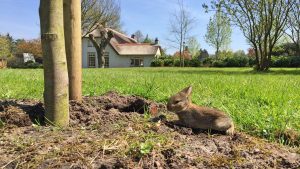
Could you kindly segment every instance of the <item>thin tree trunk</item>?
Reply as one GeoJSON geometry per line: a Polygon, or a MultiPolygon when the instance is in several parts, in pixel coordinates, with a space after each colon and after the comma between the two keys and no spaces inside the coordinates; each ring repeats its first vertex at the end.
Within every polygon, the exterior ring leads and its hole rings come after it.
{"type": "Polygon", "coordinates": [[[69,85],[69,96],[70,100],[81,100],[82,98],[82,58],[81,59],[82,54],[81,27],[81,1],[79,0],[64,0],[64,23],[65,43],[68,67],[69,85]]]}
{"type": "Polygon", "coordinates": [[[42,47],[44,59],[44,98],[46,114],[45,114],[47,122],[56,125],[63,127],[69,125],[69,108],[68,85],[68,75],[66,57],[65,46],[63,16],[63,0],[40,0],[40,10],[39,8],[40,16],[41,35],[42,43],[42,47]]]}
{"type": "Polygon", "coordinates": [[[182,52],[183,50],[182,62],[182,66],[185,67],[185,51],[184,46],[183,44],[183,48],[182,52]]]}
{"type": "Polygon", "coordinates": [[[259,64],[258,70],[261,71],[263,71],[264,63],[264,52],[261,45],[263,44],[260,44],[259,47],[259,51],[260,55],[259,64]]]}
{"type": "Polygon", "coordinates": [[[179,57],[180,61],[180,67],[182,67],[182,46],[180,41],[179,57]]]}
{"type": "Polygon", "coordinates": [[[108,45],[111,39],[114,35],[112,31],[108,31],[104,28],[99,28],[100,30],[100,40],[99,45],[96,40],[92,34],[89,35],[89,38],[92,42],[95,48],[96,48],[98,61],[98,67],[100,68],[104,68],[105,66],[105,61],[104,54],[106,46],[108,45]]]}
{"type": "Polygon", "coordinates": [[[297,48],[296,51],[297,49],[296,53],[297,57],[300,57],[300,43],[298,45],[297,43],[297,48]]]}
{"type": "Polygon", "coordinates": [[[100,44],[98,44],[96,40],[91,33],[89,36],[90,41],[92,42],[94,47],[95,47],[97,55],[97,60],[98,68],[104,68],[105,60],[103,56],[103,53],[100,44]]]}
{"type": "Polygon", "coordinates": [[[258,50],[256,45],[254,45],[255,55],[256,67],[257,65],[256,70],[258,70],[260,66],[259,57],[258,50]]]}

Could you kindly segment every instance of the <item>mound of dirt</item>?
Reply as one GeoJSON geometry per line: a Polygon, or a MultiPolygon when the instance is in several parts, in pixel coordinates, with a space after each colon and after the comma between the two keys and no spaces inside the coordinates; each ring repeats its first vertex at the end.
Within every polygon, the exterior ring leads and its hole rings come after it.
{"type": "Polygon", "coordinates": [[[272,143],[241,133],[237,133],[233,136],[227,136],[220,133],[211,133],[178,126],[172,121],[177,119],[174,114],[167,112],[164,105],[136,96],[123,96],[113,92],[109,92],[102,96],[96,97],[86,97],[81,101],[70,101],[70,128],[62,129],[45,125],[43,104],[38,101],[30,100],[0,100],[0,167],[5,168],[128,168],[234,168],[300,168],[300,161],[299,148],[293,148],[272,143]]]}

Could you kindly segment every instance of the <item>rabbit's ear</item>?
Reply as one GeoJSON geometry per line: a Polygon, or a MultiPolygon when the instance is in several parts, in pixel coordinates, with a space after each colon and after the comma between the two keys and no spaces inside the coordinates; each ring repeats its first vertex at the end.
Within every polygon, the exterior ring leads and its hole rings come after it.
{"type": "Polygon", "coordinates": [[[190,96],[192,92],[192,86],[190,86],[185,88],[180,92],[182,92],[188,96],[190,96]]]}

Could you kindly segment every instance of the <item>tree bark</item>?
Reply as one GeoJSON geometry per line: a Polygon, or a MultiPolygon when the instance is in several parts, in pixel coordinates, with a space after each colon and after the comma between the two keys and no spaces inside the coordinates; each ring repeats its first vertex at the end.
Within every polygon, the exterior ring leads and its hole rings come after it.
{"type": "Polygon", "coordinates": [[[45,116],[48,123],[62,127],[68,126],[69,122],[69,108],[68,85],[68,75],[66,58],[65,45],[63,19],[63,0],[40,0],[40,9],[39,7],[40,19],[41,33],[42,47],[44,59],[44,95],[45,109],[46,111],[45,116]]]}
{"type": "Polygon", "coordinates": [[[68,70],[69,82],[69,96],[70,100],[81,100],[82,98],[82,57],[81,59],[82,54],[82,50],[81,27],[81,1],[79,0],[64,0],[64,28],[65,40],[65,44],[67,59],[68,70]]]}

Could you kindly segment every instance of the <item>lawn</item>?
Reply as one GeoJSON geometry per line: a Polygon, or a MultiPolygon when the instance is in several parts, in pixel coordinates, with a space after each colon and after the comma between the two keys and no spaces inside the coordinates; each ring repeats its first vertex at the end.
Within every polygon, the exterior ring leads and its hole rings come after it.
{"type": "MultiPolygon", "coordinates": [[[[115,90],[123,94],[136,94],[156,101],[165,103],[170,95],[189,85],[193,85],[193,102],[197,104],[217,108],[227,112],[235,121],[238,130],[269,139],[274,140],[287,144],[287,139],[300,142],[300,138],[295,138],[300,132],[300,69],[273,69],[268,73],[257,73],[248,68],[128,68],[124,69],[83,69],[83,95],[88,96],[99,95],[111,90],[115,90]]],[[[42,70],[31,70],[33,69],[19,70],[8,69],[4,70],[0,70],[0,99],[42,99],[43,87],[43,74],[42,70]]]]}

